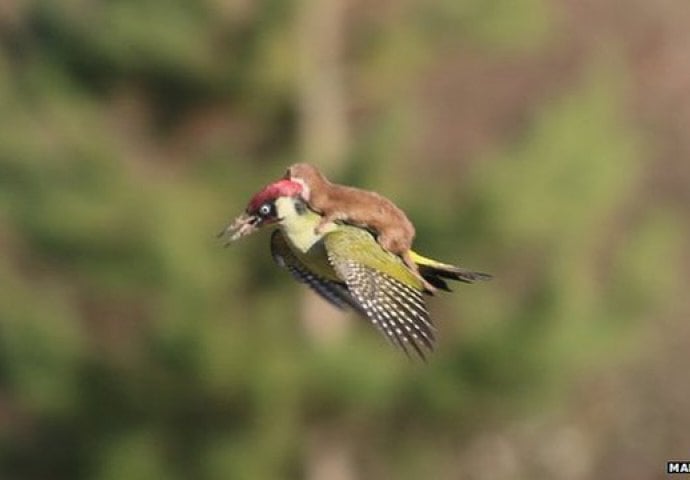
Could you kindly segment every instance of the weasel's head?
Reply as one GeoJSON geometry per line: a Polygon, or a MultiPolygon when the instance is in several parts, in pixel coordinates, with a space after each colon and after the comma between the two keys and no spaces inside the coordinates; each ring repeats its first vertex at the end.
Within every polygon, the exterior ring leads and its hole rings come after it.
{"type": "Polygon", "coordinates": [[[312,192],[320,187],[327,182],[326,178],[323,175],[315,166],[307,163],[297,163],[288,168],[284,178],[300,184],[302,188],[301,196],[305,201],[309,202],[312,192]]]}
{"type": "Polygon", "coordinates": [[[263,226],[280,222],[282,220],[281,213],[282,200],[289,199],[295,199],[301,196],[303,190],[301,184],[287,179],[283,179],[266,186],[252,197],[246,208],[245,212],[235,219],[235,221],[223,230],[219,235],[220,237],[231,233],[230,242],[239,238],[253,233],[263,226]]]}

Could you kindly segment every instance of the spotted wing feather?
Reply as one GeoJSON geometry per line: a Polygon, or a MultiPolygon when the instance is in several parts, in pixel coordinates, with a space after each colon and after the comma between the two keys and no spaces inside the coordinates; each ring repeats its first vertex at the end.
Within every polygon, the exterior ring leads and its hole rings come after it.
{"type": "Polygon", "coordinates": [[[339,276],[344,280],[351,295],[361,306],[364,314],[386,337],[389,341],[409,354],[408,348],[412,348],[421,358],[425,358],[425,349],[433,350],[434,340],[434,330],[421,291],[406,285],[380,271],[349,259],[343,259],[331,251],[329,255],[329,261],[339,276]]]}
{"type": "Polygon", "coordinates": [[[323,298],[336,307],[344,310],[352,308],[362,314],[360,306],[352,297],[344,284],[325,279],[309,270],[295,255],[292,251],[283,234],[280,230],[275,230],[271,237],[271,253],[274,260],[278,265],[288,270],[296,280],[307,285],[323,298]]]}

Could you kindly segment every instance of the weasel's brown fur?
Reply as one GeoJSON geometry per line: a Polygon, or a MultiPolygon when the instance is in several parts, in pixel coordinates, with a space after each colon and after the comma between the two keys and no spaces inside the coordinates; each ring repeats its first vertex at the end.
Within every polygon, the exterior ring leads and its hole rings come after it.
{"type": "Polygon", "coordinates": [[[426,289],[432,292],[436,289],[426,281],[419,273],[417,264],[412,260],[410,253],[415,234],[415,228],[404,212],[388,199],[374,192],[332,183],[315,167],[306,163],[297,163],[288,168],[285,178],[301,183],[303,187],[302,196],[312,209],[324,215],[316,229],[318,231],[329,222],[339,220],[371,229],[376,233],[378,243],[385,249],[401,257],[409,269],[422,280],[426,289]]]}

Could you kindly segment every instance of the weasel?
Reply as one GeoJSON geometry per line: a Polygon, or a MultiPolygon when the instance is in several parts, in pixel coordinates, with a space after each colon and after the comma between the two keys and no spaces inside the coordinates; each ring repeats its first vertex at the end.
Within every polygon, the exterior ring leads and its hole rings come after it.
{"type": "Polygon", "coordinates": [[[332,183],[315,166],[305,163],[298,163],[289,167],[284,177],[298,183],[302,186],[301,196],[312,209],[323,216],[316,230],[318,234],[327,223],[338,220],[367,228],[375,232],[379,245],[386,250],[401,257],[405,264],[424,284],[425,288],[431,292],[437,290],[420,275],[418,268],[411,255],[411,249],[415,234],[415,228],[404,212],[388,199],[374,192],[361,189],[332,183]]]}

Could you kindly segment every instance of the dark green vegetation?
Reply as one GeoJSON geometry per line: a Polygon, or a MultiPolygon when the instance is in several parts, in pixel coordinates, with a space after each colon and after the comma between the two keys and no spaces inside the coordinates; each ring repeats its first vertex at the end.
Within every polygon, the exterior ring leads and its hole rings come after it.
{"type": "MultiPolygon", "coordinates": [[[[684,307],[677,287],[687,275],[687,205],[671,174],[657,180],[649,173],[663,168],[668,125],[642,129],[656,114],[635,89],[645,88],[614,29],[609,49],[588,49],[577,33],[584,14],[544,0],[436,2],[432,7],[394,1],[373,9],[358,1],[335,16],[344,31],[341,55],[331,61],[342,66],[344,119],[342,155],[321,165],[334,179],[376,189],[395,199],[418,225],[418,252],[496,275],[491,283],[458,287],[431,300],[441,345],[427,365],[410,363],[358,320],[336,341],[316,341],[301,322],[301,305],[315,302],[270,260],[267,231],[222,249],[214,234],[244,208],[249,195],[298,159],[317,162],[319,133],[310,133],[310,95],[319,96],[308,57],[311,33],[308,2],[128,0],[115,2],[63,1],[4,2],[0,23],[0,477],[4,479],[233,479],[322,478],[330,457],[344,478],[537,478],[563,478],[549,446],[582,469],[580,478],[612,478],[625,472],[604,470],[610,459],[637,460],[640,447],[598,448],[649,430],[643,403],[663,407],[666,397],[625,382],[602,388],[623,361],[645,363],[653,344],[672,345],[653,335],[655,322],[674,332],[684,307]]],[[[685,457],[667,422],[659,424],[650,472],[659,472],[668,458],[685,457]]],[[[324,306],[322,323],[329,324],[333,310],[324,306]]],[[[670,387],[658,380],[654,392],[670,387]]]]}

